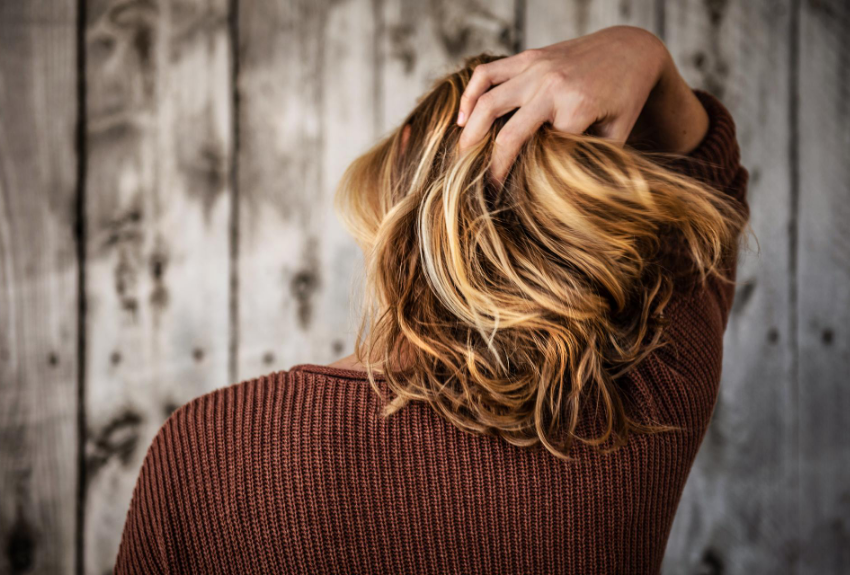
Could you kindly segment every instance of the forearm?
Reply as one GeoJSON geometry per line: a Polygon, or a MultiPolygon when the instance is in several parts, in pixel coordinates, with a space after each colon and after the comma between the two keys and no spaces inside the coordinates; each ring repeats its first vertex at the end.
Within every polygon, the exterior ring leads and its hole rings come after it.
{"type": "Polygon", "coordinates": [[[627,143],[640,150],[686,154],[695,149],[705,136],[709,127],[709,118],[705,109],[690,87],[680,75],[670,54],[663,48],[662,56],[663,61],[659,78],[651,92],[631,133],[627,143]]]}

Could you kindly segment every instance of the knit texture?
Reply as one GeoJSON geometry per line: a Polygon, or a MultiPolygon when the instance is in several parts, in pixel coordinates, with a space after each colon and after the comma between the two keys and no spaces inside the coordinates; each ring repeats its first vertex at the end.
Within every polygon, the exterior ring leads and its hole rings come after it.
{"type": "MultiPolygon", "coordinates": [[[[734,287],[713,280],[695,291],[678,293],[667,307],[672,345],[652,352],[627,379],[637,407],[658,420],[684,428],[680,432],[632,436],[626,446],[606,456],[578,443],[570,453],[576,460],[564,463],[542,449],[522,449],[497,438],[468,434],[455,428],[424,403],[414,403],[387,419],[380,415],[382,404],[360,371],[305,364],[230,386],[193,400],[175,412],[163,426],[150,447],[140,473],[126,521],[116,567],[117,574],[194,573],[659,573],[676,507],[714,408],[721,374],[723,335],[733,298],[734,287]]],[[[694,90],[711,117],[709,132],[695,151],[672,166],[737,198],[746,212],[747,169],[741,167],[734,123],[727,109],[712,94],[694,90]]]]}

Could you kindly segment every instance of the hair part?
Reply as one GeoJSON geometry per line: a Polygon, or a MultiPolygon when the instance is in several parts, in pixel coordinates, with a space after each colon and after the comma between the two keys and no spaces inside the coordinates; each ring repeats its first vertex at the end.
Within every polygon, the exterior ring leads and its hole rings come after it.
{"type": "Polygon", "coordinates": [[[623,377],[652,351],[663,345],[664,310],[678,283],[715,276],[726,282],[723,265],[747,220],[727,197],[695,180],[666,169],[647,156],[594,136],[561,133],[544,124],[525,145],[503,184],[492,181],[487,174],[497,133],[512,114],[499,118],[482,141],[461,153],[457,147],[461,129],[455,122],[462,94],[476,66],[501,57],[484,54],[467,60],[461,69],[437,81],[402,124],[350,165],[339,184],[335,201],[339,216],[364,251],[366,267],[363,316],[355,346],[356,357],[366,366],[371,385],[381,395],[373,374],[380,370],[394,396],[383,412],[389,416],[411,401],[425,401],[463,431],[498,436],[519,447],[540,444],[562,459],[576,440],[608,451],[624,444],[630,433],[656,433],[674,428],[632,414],[628,390],[619,385],[623,377]],[[581,426],[591,410],[598,425],[581,426]],[[409,126],[409,139],[402,148],[403,126],[409,126]]]}

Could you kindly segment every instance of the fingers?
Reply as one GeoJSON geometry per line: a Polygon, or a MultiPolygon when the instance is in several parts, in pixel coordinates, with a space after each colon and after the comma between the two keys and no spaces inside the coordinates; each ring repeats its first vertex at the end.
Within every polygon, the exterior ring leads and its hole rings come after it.
{"type": "Polygon", "coordinates": [[[634,122],[631,122],[626,118],[622,116],[616,120],[600,126],[596,128],[596,133],[601,137],[608,140],[621,147],[624,146],[631,132],[634,122]]]}
{"type": "Polygon", "coordinates": [[[586,131],[597,121],[598,115],[595,106],[589,105],[588,98],[577,91],[562,90],[561,95],[553,105],[553,118],[552,123],[554,128],[561,132],[576,134],[582,134],[586,131]]]}
{"type": "Polygon", "coordinates": [[[528,64],[528,59],[519,54],[477,66],[461,97],[460,107],[457,121],[458,125],[464,127],[469,119],[478,100],[490,87],[506,81],[522,72],[528,64]]]}
{"type": "Polygon", "coordinates": [[[517,111],[499,132],[496,138],[492,161],[490,169],[492,177],[502,183],[523,145],[550,117],[550,107],[543,98],[535,98],[517,110],[517,111]]]}
{"type": "Polygon", "coordinates": [[[499,117],[523,105],[525,101],[529,99],[529,86],[518,77],[489,90],[478,99],[469,119],[463,129],[459,141],[459,146],[461,150],[476,144],[485,136],[495,120],[499,117]]]}

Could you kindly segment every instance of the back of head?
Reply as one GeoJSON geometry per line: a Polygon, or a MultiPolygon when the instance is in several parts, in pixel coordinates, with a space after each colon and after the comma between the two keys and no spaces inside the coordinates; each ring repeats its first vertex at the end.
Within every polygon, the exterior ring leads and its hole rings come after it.
{"type": "Polygon", "coordinates": [[[366,304],[355,352],[368,369],[382,371],[395,397],[386,410],[390,414],[412,400],[428,401],[441,415],[465,431],[497,435],[521,447],[537,444],[564,458],[574,440],[615,449],[633,432],[657,432],[668,428],[632,413],[623,376],[663,342],[664,310],[678,282],[721,275],[723,258],[733,248],[745,221],[724,196],[631,150],[592,136],[560,133],[545,125],[526,143],[503,184],[491,181],[487,172],[496,136],[511,114],[498,119],[482,142],[460,153],[457,147],[461,129],[455,124],[461,96],[475,66],[499,57],[483,55],[468,59],[460,70],[436,82],[402,124],[410,126],[409,139],[403,143],[401,126],[352,163],[342,179],[336,198],[339,215],[364,250],[366,261],[366,304]],[[580,434],[584,412],[600,413],[596,434],[580,434]]]}

